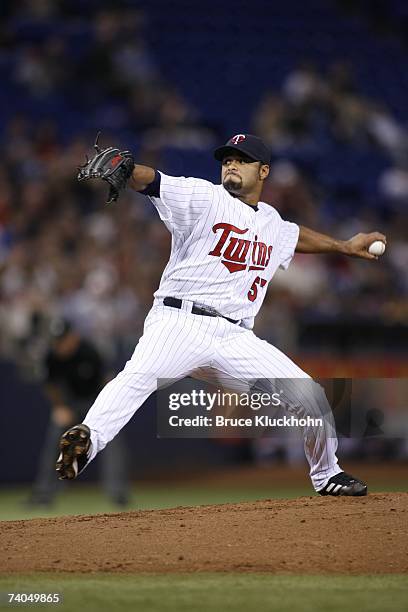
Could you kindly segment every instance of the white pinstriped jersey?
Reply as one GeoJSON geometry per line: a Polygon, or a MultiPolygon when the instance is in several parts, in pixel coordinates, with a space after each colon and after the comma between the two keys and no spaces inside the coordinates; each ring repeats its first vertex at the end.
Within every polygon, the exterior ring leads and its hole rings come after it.
{"type": "Polygon", "coordinates": [[[155,293],[155,298],[173,297],[191,301],[214,308],[221,314],[234,319],[243,319],[246,327],[252,327],[254,318],[262,305],[268,284],[279,267],[286,269],[293,257],[299,234],[299,226],[283,220],[276,209],[265,203],[260,202],[257,210],[229,194],[224,187],[202,179],[167,176],[161,172],[160,197],[150,197],[172,236],[172,244],[170,258],[162,276],[159,288],[155,293]]]}

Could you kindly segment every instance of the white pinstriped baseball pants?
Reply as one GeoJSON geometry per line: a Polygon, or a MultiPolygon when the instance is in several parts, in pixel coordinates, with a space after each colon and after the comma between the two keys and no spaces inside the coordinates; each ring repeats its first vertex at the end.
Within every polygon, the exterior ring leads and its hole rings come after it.
{"type": "Polygon", "coordinates": [[[144,332],[124,370],[105,386],[90,409],[84,421],[91,431],[91,460],[115,437],[149,396],[156,390],[158,379],[181,379],[200,369],[209,369],[225,379],[240,381],[268,379],[290,379],[284,389],[284,398],[288,412],[302,416],[323,417],[324,427],[303,427],[303,433],[305,454],[310,466],[310,476],[315,490],[321,489],[331,477],[341,471],[336,458],[337,442],[332,414],[323,389],[285,355],[275,347],[260,339],[251,331],[229,322],[223,318],[194,315],[186,310],[159,305],[154,305],[145,320],[144,332]],[[300,401],[295,379],[309,379],[306,392],[300,401]]]}

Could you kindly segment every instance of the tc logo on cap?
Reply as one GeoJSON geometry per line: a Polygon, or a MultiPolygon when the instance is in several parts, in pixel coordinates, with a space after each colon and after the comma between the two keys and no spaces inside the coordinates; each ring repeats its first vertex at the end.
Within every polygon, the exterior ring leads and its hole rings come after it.
{"type": "Polygon", "coordinates": [[[230,142],[235,145],[236,145],[245,140],[246,136],[243,134],[239,134],[232,137],[230,142]]]}

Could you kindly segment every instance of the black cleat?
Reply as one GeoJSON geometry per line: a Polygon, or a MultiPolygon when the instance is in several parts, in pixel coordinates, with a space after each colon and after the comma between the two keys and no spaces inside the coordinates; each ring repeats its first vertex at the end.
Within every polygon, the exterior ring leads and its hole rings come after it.
{"type": "Polygon", "coordinates": [[[69,479],[74,479],[85,467],[88,461],[88,453],[90,446],[90,431],[89,427],[83,424],[79,424],[67,430],[60,438],[59,444],[60,454],[56,463],[56,472],[60,480],[69,479]]]}
{"type": "Polygon", "coordinates": [[[367,495],[367,485],[363,482],[344,472],[340,472],[340,473],[330,478],[324,488],[318,491],[319,495],[346,496],[363,496],[367,495]]]}

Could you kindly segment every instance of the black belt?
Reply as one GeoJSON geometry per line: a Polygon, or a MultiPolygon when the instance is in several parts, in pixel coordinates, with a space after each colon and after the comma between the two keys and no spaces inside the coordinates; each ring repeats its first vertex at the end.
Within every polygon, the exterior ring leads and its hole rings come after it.
{"type": "MultiPolygon", "coordinates": [[[[221,317],[234,324],[238,324],[239,320],[234,320],[222,315],[209,307],[208,308],[202,308],[193,304],[191,311],[192,314],[214,317],[221,317]]],[[[181,309],[182,307],[182,300],[177,298],[169,297],[165,297],[163,300],[163,304],[174,308],[181,309]]]]}

